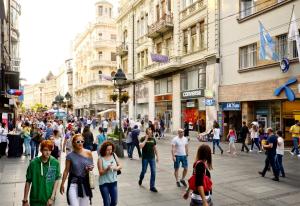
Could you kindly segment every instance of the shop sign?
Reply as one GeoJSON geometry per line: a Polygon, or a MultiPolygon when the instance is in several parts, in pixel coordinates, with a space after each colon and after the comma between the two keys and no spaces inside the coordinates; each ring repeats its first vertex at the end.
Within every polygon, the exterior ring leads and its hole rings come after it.
{"type": "Polygon", "coordinates": [[[214,106],[215,104],[215,100],[212,98],[207,98],[209,99],[205,99],[205,106],[214,106]]]}
{"type": "Polygon", "coordinates": [[[297,78],[295,77],[293,77],[289,79],[286,83],[279,87],[275,89],[274,94],[275,96],[279,96],[283,90],[284,92],[285,90],[285,94],[288,100],[292,102],[293,101],[295,101],[296,97],[294,92],[293,91],[289,86],[297,82],[297,78]]]}
{"type": "Polygon", "coordinates": [[[229,102],[225,103],[222,103],[222,110],[225,111],[239,111],[241,110],[241,106],[240,102],[229,102]]]}
{"type": "Polygon", "coordinates": [[[195,102],[193,101],[191,102],[186,102],[186,106],[187,108],[191,108],[195,107],[195,102]]]}
{"type": "Polygon", "coordinates": [[[155,96],[155,102],[168,101],[172,101],[172,95],[163,95],[159,96],[155,96]]]}
{"type": "Polygon", "coordinates": [[[287,58],[283,58],[280,63],[280,67],[282,72],[285,73],[289,70],[289,68],[290,64],[288,59],[287,58]]]}
{"type": "Polygon", "coordinates": [[[184,99],[195,98],[199,97],[203,97],[204,95],[204,90],[202,89],[195,89],[197,90],[192,90],[181,92],[181,98],[184,99]]]}

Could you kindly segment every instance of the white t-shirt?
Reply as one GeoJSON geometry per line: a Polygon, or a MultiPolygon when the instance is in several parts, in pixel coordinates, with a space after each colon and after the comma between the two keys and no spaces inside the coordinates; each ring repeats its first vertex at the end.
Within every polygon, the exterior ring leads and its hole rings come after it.
{"type": "Polygon", "coordinates": [[[54,142],[56,146],[57,146],[59,151],[63,150],[62,149],[62,138],[54,138],[54,142]]]}
{"type": "Polygon", "coordinates": [[[220,139],[220,129],[219,128],[215,128],[214,130],[213,128],[213,136],[214,134],[213,139],[220,139]]]}
{"type": "Polygon", "coordinates": [[[277,139],[278,143],[276,151],[277,154],[284,155],[284,141],[282,137],[278,137],[277,139]]]}
{"type": "Polygon", "coordinates": [[[92,124],[92,120],[90,119],[88,119],[87,122],[88,125],[91,125],[92,124]]]}
{"type": "Polygon", "coordinates": [[[57,128],[61,137],[63,138],[65,136],[64,127],[62,124],[57,127],[57,128]]]}
{"type": "Polygon", "coordinates": [[[175,147],[175,155],[178,156],[186,156],[186,151],[185,147],[188,143],[188,139],[185,137],[180,138],[177,136],[175,137],[174,137],[172,141],[172,145],[176,146],[175,147]]]}
{"type": "Polygon", "coordinates": [[[108,126],[108,123],[109,125],[108,121],[104,120],[106,121],[103,121],[102,125],[104,129],[105,127],[107,130],[108,126]]]}

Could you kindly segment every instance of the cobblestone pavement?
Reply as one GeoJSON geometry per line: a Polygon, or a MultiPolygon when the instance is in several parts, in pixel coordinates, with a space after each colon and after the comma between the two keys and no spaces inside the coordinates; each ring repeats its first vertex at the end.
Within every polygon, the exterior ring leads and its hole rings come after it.
{"type": "MultiPolygon", "coordinates": [[[[214,184],[213,195],[214,206],[226,206],[240,205],[246,206],[250,205],[257,206],[281,206],[283,205],[300,206],[300,200],[299,196],[300,190],[300,160],[295,157],[291,157],[289,153],[286,153],[284,160],[287,178],[281,178],[279,182],[272,182],[272,173],[267,173],[265,178],[260,177],[256,172],[263,167],[265,155],[256,153],[239,153],[236,157],[225,154],[222,157],[217,150],[217,154],[213,156],[213,167],[212,176],[214,184]]],[[[149,168],[141,188],[137,183],[140,170],[141,170],[141,163],[137,156],[137,152],[135,149],[134,160],[130,160],[127,158],[122,159],[123,169],[118,181],[119,195],[119,205],[124,206],[143,205],[166,206],[189,205],[189,202],[181,198],[185,188],[178,188],[175,184],[173,173],[173,164],[171,160],[171,149],[170,144],[171,136],[163,140],[158,140],[158,146],[160,158],[160,162],[157,166],[156,186],[159,192],[156,194],[149,192],[149,168]]],[[[0,158],[0,188],[1,206],[20,206],[22,201],[26,169],[29,162],[29,158],[24,157],[20,158],[0,158]]],[[[193,161],[197,147],[201,144],[192,138],[190,142],[189,171],[189,176],[191,173],[191,162],[193,161]]],[[[102,201],[98,187],[94,192],[93,205],[102,205],[102,201]]],[[[66,205],[66,197],[58,194],[56,205],[66,205]]],[[[228,148],[228,144],[222,144],[225,150],[228,148]]],[[[64,158],[62,158],[62,170],[64,167],[64,158]]],[[[97,169],[93,170],[97,175],[97,169]]],[[[94,162],[97,158],[95,153],[94,162]]],[[[236,145],[240,148],[240,144],[236,145]]]]}

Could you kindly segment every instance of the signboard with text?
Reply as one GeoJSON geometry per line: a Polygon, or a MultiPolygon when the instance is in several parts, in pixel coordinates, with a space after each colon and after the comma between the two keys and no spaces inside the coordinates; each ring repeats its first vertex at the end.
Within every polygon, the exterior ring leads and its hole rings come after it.
{"type": "Polygon", "coordinates": [[[239,111],[241,110],[241,106],[240,102],[225,102],[227,103],[222,103],[222,110],[225,111],[239,111]]]}
{"type": "Polygon", "coordinates": [[[181,92],[181,98],[184,99],[190,99],[194,98],[203,97],[204,95],[204,90],[202,89],[195,89],[197,90],[193,90],[185,91],[181,92]]]}

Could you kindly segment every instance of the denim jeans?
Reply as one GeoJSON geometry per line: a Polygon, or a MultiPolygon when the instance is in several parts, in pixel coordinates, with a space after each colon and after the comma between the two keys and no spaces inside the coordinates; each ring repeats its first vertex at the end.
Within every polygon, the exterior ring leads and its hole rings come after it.
{"type": "Polygon", "coordinates": [[[275,162],[275,157],[277,156],[271,155],[267,155],[266,158],[265,162],[265,166],[262,172],[262,174],[264,177],[269,167],[269,165],[271,165],[274,176],[277,178],[279,177],[279,172],[277,166],[277,164],[275,162]]]}
{"type": "Polygon", "coordinates": [[[131,155],[133,155],[134,148],[136,147],[137,148],[139,157],[141,158],[142,155],[141,152],[139,145],[139,143],[132,143],[132,146],[131,155]]]}
{"type": "Polygon", "coordinates": [[[117,182],[113,182],[115,183],[106,183],[102,185],[99,186],[103,201],[103,206],[116,206],[118,201],[118,197],[117,182]]]}
{"type": "Polygon", "coordinates": [[[220,144],[220,139],[213,139],[213,153],[215,153],[215,145],[217,145],[217,147],[221,150],[219,151],[223,152],[223,150],[219,144],[220,144]]]}
{"type": "Polygon", "coordinates": [[[142,159],[142,170],[140,174],[140,180],[142,181],[144,179],[145,173],[146,173],[148,164],[150,165],[151,176],[150,177],[150,188],[154,188],[155,186],[156,167],[155,158],[151,159],[142,159]]]}
{"type": "Polygon", "coordinates": [[[254,138],[252,139],[251,150],[253,150],[254,143],[257,147],[259,151],[260,150],[261,150],[259,143],[259,138],[254,138]]]}
{"type": "Polygon", "coordinates": [[[276,162],[277,168],[279,172],[279,174],[280,172],[282,176],[285,176],[285,174],[282,162],[283,155],[279,154],[277,154],[276,157],[276,162]]]}
{"type": "Polygon", "coordinates": [[[31,159],[33,159],[33,158],[38,156],[39,150],[39,143],[32,140],[30,141],[31,151],[31,159]]]}
{"type": "Polygon", "coordinates": [[[25,155],[30,155],[30,149],[31,151],[30,142],[31,140],[28,138],[24,138],[25,153],[25,155]]]}
{"type": "MultiPolygon", "coordinates": [[[[203,205],[203,201],[201,200],[191,199],[190,206],[202,206],[203,205]]],[[[207,202],[209,206],[213,206],[213,202],[212,202],[211,198],[207,200],[207,202]]]]}
{"type": "Polygon", "coordinates": [[[129,158],[132,158],[133,147],[133,143],[127,143],[127,153],[129,158]]]}
{"type": "Polygon", "coordinates": [[[299,149],[298,148],[299,142],[299,138],[298,137],[294,137],[293,140],[293,148],[291,152],[294,153],[295,152],[297,156],[299,153],[299,149]]]}

